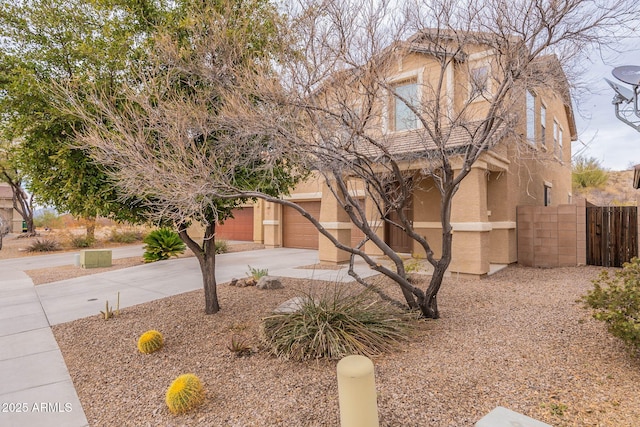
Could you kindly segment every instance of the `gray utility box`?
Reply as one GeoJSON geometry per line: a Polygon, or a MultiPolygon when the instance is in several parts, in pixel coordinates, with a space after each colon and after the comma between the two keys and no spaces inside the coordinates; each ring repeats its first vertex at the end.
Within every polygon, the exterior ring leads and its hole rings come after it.
{"type": "Polygon", "coordinates": [[[83,268],[91,268],[108,267],[112,266],[112,250],[96,249],[90,250],[80,250],[80,266],[83,268]]]}
{"type": "Polygon", "coordinates": [[[553,427],[547,424],[500,406],[498,406],[475,424],[475,427],[553,427]]]}

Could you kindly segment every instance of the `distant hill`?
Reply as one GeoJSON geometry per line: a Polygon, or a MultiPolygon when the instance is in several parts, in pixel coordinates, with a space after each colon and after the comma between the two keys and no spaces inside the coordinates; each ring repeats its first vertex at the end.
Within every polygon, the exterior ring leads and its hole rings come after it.
{"type": "Polygon", "coordinates": [[[586,198],[588,202],[598,206],[621,206],[630,205],[635,206],[637,202],[637,198],[640,197],[640,190],[634,189],[632,183],[634,170],[627,170],[623,171],[608,171],[608,181],[602,188],[593,188],[574,190],[575,195],[586,198]]]}

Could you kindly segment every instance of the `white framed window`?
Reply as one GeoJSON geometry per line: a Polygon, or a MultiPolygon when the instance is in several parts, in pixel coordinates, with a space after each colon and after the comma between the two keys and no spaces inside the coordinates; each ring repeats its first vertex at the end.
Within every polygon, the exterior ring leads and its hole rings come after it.
{"type": "Polygon", "coordinates": [[[563,146],[562,140],[563,136],[563,132],[562,129],[555,118],[553,122],[553,126],[554,149],[555,154],[562,162],[563,146]]]}
{"type": "Polygon", "coordinates": [[[546,147],[546,106],[543,104],[541,104],[540,113],[540,142],[543,147],[546,147]]]}
{"type": "Polygon", "coordinates": [[[545,182],[544,187],[544,206],[551,206],[552,201],[551,196],[552,184],[547,182],[545,182]]]}
{"type": "Polygon", "coordinates": [[[393,131],[401,131],[415,129],[418,127],[418,119],[411,107],[418,107],[418,83],[413,81],[398,84],[394,87],[393,118],[393,131]]]}
{"type": "Polygon", "coordinates": [[[490,94],[491,89],[490,86],[490,68],[488,64],[484,64],[475,67],[470,70],[470,86],[469,99],[472,101],[487,98],[490,94]]]}
{"type": "Polygon", "coordinates": [[[526,137],[527,141],[533,145],[535,145],[535,95],[531,91],[527,90],[526,93],[526,137]]]}

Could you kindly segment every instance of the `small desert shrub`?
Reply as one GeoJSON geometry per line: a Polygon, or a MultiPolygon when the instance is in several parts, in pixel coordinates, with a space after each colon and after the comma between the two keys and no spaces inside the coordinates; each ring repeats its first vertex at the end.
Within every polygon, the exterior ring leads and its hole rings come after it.
{"type": "Polygon", "coordinates": [[[143,233],[139,231],[130,231],[132,230],[119,231],[116,229],[112,229],[110,235],[108,239],[110,242],[119,243],[132,243],[136,242],[143,241],[144,237],[143,233]]]}
{"type": "Polygon", "coordinates": [[[227,253],[229,249],[227,241],[225,240],[220,239],[215,241],[215,252],[216,254],[220,254],[227,253]]]}
{"type": "Polygon", "coordinates": [[[176,378],[167,390],[165,398],[166,403],[170,411],[175,414],[178,414],[186,412],[202,403],[204,399],[204,388],[199,378],[193,374],[183,374],[176,378]]]}
{"type": "Polygon", "coordinates": [[[238,357],[249,356],[253,353],[253,349],[251,345],[250,345],[245,337],[239,336],[234,334],[231,339],[230,346],[229,344],[228,349],[238,357]]]}
{"type": "Polygon", "coordinates": [[[608,323],[608,330],[615,336],[621,339],[635,349],[640,351],[640,258],[633,258],[630,263],[625,263],[622,270],[618,271],[611,277],[607,271],[602,271],[597,279],[593,279],[594,288],[582,300],[593,309],[593,318],[608,323]]]}
{"type": "Polygon", "coordinates": [[[296,360],[315,359],[321,358],[338,359],[348,355],[357,354],[372,356],[391,351],[401,342],[408,338],[408,318],[406,314],[376,298],[372,292],[368,291],[352,294],[337,290],[335,292],[317,297],[307,296],[302,299],[302,303],[298,311],[291,313],[280,313],[264,318],[261,330],[262,338],[271,353],[279,357],[296,360]]]}
{"type": "Polygon", "coordinates": [[[248,277],[251,277],[257,281],[258,281],[261,277],[268,276],[268,269],[264,269],[254,268],[250,266],[248,266],[249,270],[248,274],[247,272],[248,277]]]}
{"type": "Polygon", "coordinates": [[[93,238],[85,236],[73,236],[69,241],[71,246],[74,248],[88,248],[94,245],[95,241],[97,241],[93,238]]]}
{"type": "Polygon", "coordinates": [[[151,232],[144,238],[145,250],[143,257],[145,262],[153,262],[168,259],[171,257],[176,257],[185,252],[186,246],[177,233],[167,228],[162,228],[151,232]]]}
{"type": "Polygon", "coordinates": [[[138,341],[137,346],[140,352],[145,354],[149,354],[159,350],[162,348],[164,343],[162,334],[156,330],[149,330],[141,335],[138,341]]]}
{"type": "Polygon", "coordinates": [[[44,239],[37,239],[25,249],[29,252],[47,252],[56,251],[61,249],[59,242],[55,240],[43,238],[44,239]]]}

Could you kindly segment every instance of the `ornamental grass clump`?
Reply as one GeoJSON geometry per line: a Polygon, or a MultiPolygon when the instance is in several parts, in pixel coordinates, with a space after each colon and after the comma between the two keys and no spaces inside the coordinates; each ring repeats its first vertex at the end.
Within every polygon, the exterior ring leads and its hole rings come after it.
{"type": "Polygon", "coordinates": [[[303,298],[298,310],[292,313],[278,313],[263,319],[261,331],[262,339],[271,353],[281,358],[297,360],[326,358],[331,359],[339,359],[348,355],[358,354],[370,357],[383,353],[393,351],[399,343],[406,340],[409,326],[407,314],[377,298],[373,292],[367,291],[350,294],[336,288],[335,292],[318,296],[307,296],[303,298]]]}
{"type": "Polygon", "coordinates": [[[598,277],[592,281],[595,288],[582,298],[585,304],[593,309],[593,318],[607,323],[609,332],[622,340],[640,353],[640,258],[633,258],[630,262],[624,264],[623,269],[610,276],[608,272],[603,270],[598,277]]]}
{"type": "Polygon", "coordinates": [[[183,374],[176,378],[167,390],[165,398],[166,403],[170,411],[175,414],[179,414],[184,413],[196,407],[204,401],[204,388],[199,378],[193,374],[183,374]]]}
{"type": "Polygon", "coordinates": [[[26,248],[27,252],[46,252],[57,251],[61,249],[59,242],[55,240],[43,238],[44,239],[37,239],[26,248]]]}
{"type": "Polygon", "coordinates": [[[172,257],[176,257],[185,252],[186,246],[175,231],[165,228],[160,228],[162,229],[155,230],[148,234],[144,239],[145,244],[143,258],[146,263],[169,259],[172,257]]]}
{"type": "Polygon", "coordinates": [[[145,354],[149,354],[159,350],[163,347],[164,342],[162,334],[156,330],[149,330],[141,335],[138,341],[137,346],[140,352],[145,354]]]}

